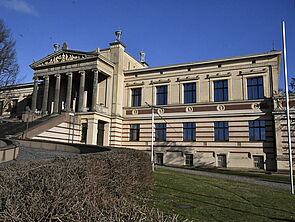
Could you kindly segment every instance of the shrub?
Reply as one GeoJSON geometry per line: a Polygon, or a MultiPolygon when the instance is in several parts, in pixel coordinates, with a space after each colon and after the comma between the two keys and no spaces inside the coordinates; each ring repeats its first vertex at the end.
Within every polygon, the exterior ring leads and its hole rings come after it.
{"type": "Polygon", "coordinates": [[[82,155],[70,157],[61,157],[50,160],[34,161],[28,162],[21,164],[10,165],[4,168],[0,168],[0,221],[166,221],[176,220],[176,218],[169,218],[158,212],[148,208],[138,202],[143,199],[138,197],[139,193],[144,192],[150,189],[152,185],[152,175],[149,156],[141,151],[127,150],[114,150],[102,153],[82,155]]]}

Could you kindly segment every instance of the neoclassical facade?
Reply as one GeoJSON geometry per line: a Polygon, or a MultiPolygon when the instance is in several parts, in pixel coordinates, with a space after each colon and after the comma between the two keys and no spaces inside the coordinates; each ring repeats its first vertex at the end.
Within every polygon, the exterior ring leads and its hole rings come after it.
{"type": "Polygon", "coordinates": [[[99,49],[89,52],[70,50],[65,42],[61,49],[56,45],[53,53],[29,65],[34,71],[34,83],[27,86],[27,90],[31,90],[29,109],[23,119],[52,116],[40,129],[28,134],[29,138],[36,139],[132,148],[147,151],[151,151],[151,126],[152,106],[155,110],[155,131],[154,135],[155,159],[158,164],[207,166],[214,167],[259,168],[268,170],[287,169],[287,160],[282,151],[279,122],[274,120],[283,117],[281,104],[277,102],[281,59],[281,51],[273,51],[249,55],[156,67],[149,67],[144,58],[144,52],[139,60],[126,52],[125,46],[120,40],[120,32],[117,32],[117,40],[106,49],[99,49]]]}

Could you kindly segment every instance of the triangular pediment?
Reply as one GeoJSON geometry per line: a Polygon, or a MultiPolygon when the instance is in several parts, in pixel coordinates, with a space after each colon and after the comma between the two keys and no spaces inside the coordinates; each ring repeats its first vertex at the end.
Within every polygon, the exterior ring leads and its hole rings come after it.
{"type": "Polygon", "coordinates": [[[81,52],[70,50],[61,50],[49,55],[42,59],[37,61],[30,65],[30,67],[34,69],[35,68],[43,67],[60,64],[61,63],[66,63],[73,62],[77,60],[81,60],[89,58],[93,58],[97,57],[97,54],[85,52],[81,52]]]}

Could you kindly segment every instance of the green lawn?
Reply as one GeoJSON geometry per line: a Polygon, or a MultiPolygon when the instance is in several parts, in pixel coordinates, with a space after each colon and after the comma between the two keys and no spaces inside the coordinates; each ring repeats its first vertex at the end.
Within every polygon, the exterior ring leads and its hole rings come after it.
{"type": "Polygon", "coordinates": [[[149,204],[168,214],[178,214],[181,219],[187,218],[196,221],[295,221],[295,196],[290,195],[288,191],[276,189],[272,189],[267,187],[242,183],[189,174],[161,169],[157,169],[154,175],[155,188],[151,194],[149,204]],[[175,206],[181,204],[192,205],[196,207],[192,209],[182,209],[175,206]]]}
{"type": "Polygon", "coordinates": [[[286,184],[290,184],[290,179],[289,174],[288,172],[280,173],[282,174],[274,173],[270,174],[272,175],[267,174],[266,175],[264,171],[249,171],[243,170],[245,171],[239,170],[226,169],[206,168],[196,168],[198,169],[192,168],[187,168],[189,169],[208,172],[224,174],[231,175],[242,176],[247,177],[258,178],[261,180],[272,182],[282,183],[286,184]]]}

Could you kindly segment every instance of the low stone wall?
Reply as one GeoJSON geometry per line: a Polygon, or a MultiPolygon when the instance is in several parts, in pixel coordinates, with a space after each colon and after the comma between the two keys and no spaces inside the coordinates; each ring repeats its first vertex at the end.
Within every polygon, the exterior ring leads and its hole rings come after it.
{"type": "Polygon", "coordinates": [[[18,155],[19,151],[19,147],[18,143],[15,142],[11,140],[5,139],[0,139],[0,163],[7,162],[16,159],[16,158],[18,155]]]}
{"type": "Polygon", "coordinates": [[[110,149],[111,148],[91,145],[81,144],[74,144],[58,142],[40,140],[26,139],[16,139],[13,141],[18,141],[16,142],[20,144],[20,146],[25,147],[37,148],[50,150],[61,151],[67,152],[84,154],[87,153],[91,153],[109,151],[110,149]]]}

